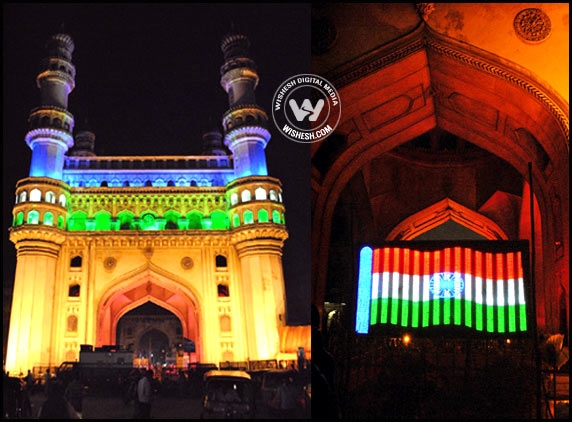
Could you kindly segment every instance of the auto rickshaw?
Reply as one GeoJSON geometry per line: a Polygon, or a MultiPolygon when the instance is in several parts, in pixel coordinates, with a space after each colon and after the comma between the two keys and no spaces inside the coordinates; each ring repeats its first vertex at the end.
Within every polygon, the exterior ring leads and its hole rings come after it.
{"type": "Polygon", "coordinates": [[[204,374],[203,383],[203,407],[201,415],[201,419],[252,419],[255,415],[255,398],[254,385],[250,375],[247,372],[239,370],[211,370],[204,374]]]}

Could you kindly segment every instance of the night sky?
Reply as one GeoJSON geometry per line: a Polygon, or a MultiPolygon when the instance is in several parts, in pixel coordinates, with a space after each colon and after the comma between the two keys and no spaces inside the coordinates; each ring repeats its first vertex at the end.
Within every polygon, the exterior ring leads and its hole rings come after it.
{"type": "MultiPolygon", "coordinates": [[[[3,170],[4,184],[3,247],[4,287],[13,283],[16,250],[8,237],[16,181],[28,175],[31,152],[24,140],[27,129],[27,119],[31,109],[40,105],[40,92],[35,83],[40,61],[45,55],[44,44],[53,33],[64,32],[72,36],[76,47],[71,60],[76,67],[76,87],[70,94],[68,108],[75,118],[75,131],[86,129],[96,133],[95,149],[96,155],[192,155],[201,153],[203,132],[219,122],[228,105],[227,94],[220,85],[219,68],[224,63],[219,41],[232,28],[247,35],[251,42],[250,55],[257,64],[260,80],[256,93],[256,101],[271,116],[272,96],[281,83],[291,76],[310,72],[310,4],[255,3],[169,4],[95,4],[3,3],[3,170]]],[[[289,325],[309,324],[310,282],[310,164],[309,145],[292,142],[281,136],[273,125],[269,128],[273,136],[266,149],[269,174],[280,179],[283,184],[287,227],[291,237],[285,243],[283,261],[286,284],[289,325]]]]}

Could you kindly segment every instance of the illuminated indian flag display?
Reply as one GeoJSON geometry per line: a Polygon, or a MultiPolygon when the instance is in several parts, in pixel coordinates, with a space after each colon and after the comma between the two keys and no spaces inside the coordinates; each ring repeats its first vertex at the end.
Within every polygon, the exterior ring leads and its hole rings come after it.
{"type": "Polygon", "coordinates": [[[360,250],[359,265],[356,322],[356,333],[368,333],[370,326],[382,325],[418,329],[448,326],[464,327],[479,332],[497,334],[523,333],[529,330],[527,323],[527,307],[523,265],[524,248],[502,248],[477,249],[467,246],[435,247],[397,246],[388,245],[376,248],[365,246],[360,250]]]}

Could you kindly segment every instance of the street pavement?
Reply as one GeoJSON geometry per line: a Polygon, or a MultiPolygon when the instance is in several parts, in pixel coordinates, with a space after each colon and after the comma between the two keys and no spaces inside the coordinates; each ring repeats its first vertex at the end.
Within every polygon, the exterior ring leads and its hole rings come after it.
{"type": "MultiPolygon", "coordinates": [[[[133,402],[126,404],[121,397],[107,397],[91,395],[86,395],[83,400],[83,406],[82,419],[133,419],[134,407],[133,402]]],[[[163,395],[157,395],[153,402],[151,412],[151,419],[200,419],[202,404],[200,397],[178,398],[180,397],[166,397],[163,395]]],[[[284,417],[274,413],[264,406],[257,406],[255,419],[284,419],[284,417]]],[[[45,396],[43,392],[37,392],[31,396],[32,416],[36,417],[39,409],[45,400],[45,396]]],[[[310,418],[300,413],[298,419],[308,419],[310,418]]],[[[293,419],[289,415],[286,419],[293,419]]]]}

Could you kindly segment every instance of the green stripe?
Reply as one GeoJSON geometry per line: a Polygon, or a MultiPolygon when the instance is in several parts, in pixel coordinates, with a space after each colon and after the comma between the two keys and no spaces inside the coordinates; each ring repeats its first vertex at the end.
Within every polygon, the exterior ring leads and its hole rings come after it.
{"type": "Polygon", "coordinates": [[[405,327],[409,326],[408,322],[409,312],[410,303],[412,302],[408,301],[403,300],[405,301],[402,301],[402,318],[401,325],[405,327]]]}
{"type": "Polygon", "coordinates": [[[527,331],[526,310],[526,305],[512,305],[494,306],[475,303],[462,299],[436,299],[429,301],[416,301],[384,298],[372,300],[370,321],[371,325],[384,324],[414,328],[447,325],[465,326],[480,331],[485,331],[490,333],[521,332],[527,331]]]}
{"type": "Polygon", "coordinates": [[[494,306],[489,305],[485,305],[486,313],[486,328],[487,332],[494,332],[495,330],[494,317],[494,306]]]}
{"type": "Polygon", "coordinates": [[[457,325],[461,325],[462,321],[462,302],[464,302],[460,299],[455,298],[453,301],[454,313],[454,324],[457,325]]]}
{"type": "Polygon", "coordinates": [[[471,301],[467,300],[464,301],[465,305],[465,326],[470,327],[474,326],[473,325],[473,316],[472,312],[473,304],[471,301]]]}
{"type": "Polygon", "coordinates": [[[413,302],[412,303],[412,315],[411,326],[415,328],[419,327],[419,323],[420,315],[419,316],[420,310],[420,303],[417,301],[413,302]]]}
{"type": "Polygon", "coordinates": [[[389,299],[385,298],[386,299],[380,299],[381,303],[381,322],[384,323],[388,323],[388,315],[389,303],[389,299]]]}
{"type": "Polygon", "coordinates": [[[401,301],[401,299],[393,298],[391,300],[391,324],[396,325],[397,325],[398,321],[399,304],[401,301]]]}
{"type": "Polygon", "coordinates": [[[526,331],[527,329],[526,309],[526,305],[522,304],[518,305],[520,317],[519,319],[520,323],[520,330],[522,331],[526,331]]]}
{"type": "Polygon", "coordinates": [[[506,331],[505,318],[506,320],[505,315],[506,309],[504,305],[502,306],[498,306],[497,309],[498,315],[497,319],[498,325],[498,331],[503,333],[506,331]]]}
{"type": "Polygon", "coordinates": [[[483,331],[483,305],[478,303],[477,303],[475,307],[475,329],[478,331],[483,331]]]}
{"type": "Polygon", "coordinates": [[[509,305],[507,306],[508,314],[508,331],[511,332],[515,332],[516,330],[516,306],[514,305],[509,305]]]}
{"type": "Polygon", "coordinates": [[[446,299],[444,300],[443,301],[443,322],[446,326],[451,324],[451,310],[452,306],[451,299],[446,299]]]}
{"type": "Polygon", "coordinates": [[[432,325],[435,326],[441,325],[440,318],[440,301],[438,300],[434,300],[430,302],[433,306],[433,314],[432,325]]]}

